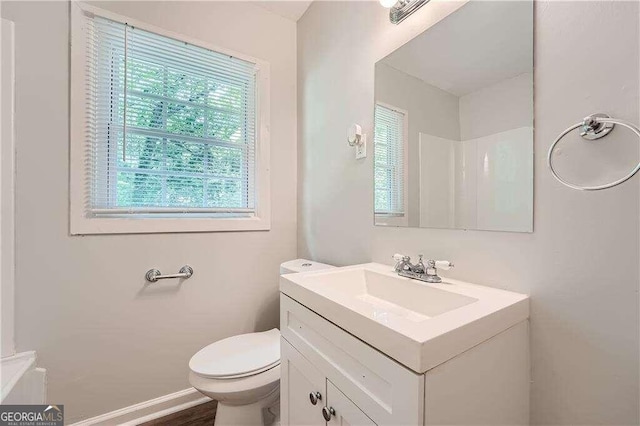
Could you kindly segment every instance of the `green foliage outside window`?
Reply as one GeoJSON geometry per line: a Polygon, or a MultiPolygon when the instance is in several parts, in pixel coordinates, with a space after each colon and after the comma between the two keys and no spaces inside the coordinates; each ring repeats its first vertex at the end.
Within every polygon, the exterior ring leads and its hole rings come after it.
{"type": "MultiPolygon", "coordinates": [[[[220,80],[210,77],[195,76],[169,67],[130,57],[127,62],[126,146],[122,142],[122,133],[118,133],[116,164],[115,207],[132,207],[237,208],[248,207],[247,183],[249,142],[253,140],[247,127],[247,104],[251,95],[248,84],[220,80]],[[122,158],[124,148],[127,158],[122,158]]],[[[121,124],[124,119],[124,95],[118,96],[118,104],[114,123],[121,124]]],[[[124,76],[123,63],[118,74],[124,76]]],[[[120,83],[120,94],[124,87],[120,83]]]]}

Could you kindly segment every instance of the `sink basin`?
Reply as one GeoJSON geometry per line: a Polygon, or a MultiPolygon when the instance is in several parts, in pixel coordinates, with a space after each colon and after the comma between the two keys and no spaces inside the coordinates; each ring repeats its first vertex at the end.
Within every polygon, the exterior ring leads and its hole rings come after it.
{"type": "Polygon", "coordinates": [[[490,338],[529,317],[528,296],[520,294],[454,280],[444,279],[443,283],[433,284],[397,276],[389,265],[371,263],[315,272],[281,275],[280,291],[305,306],[416,372],[422,373],[490,338]]]}
{"type": "Polygon", "coordinates": [[[306,278],[304,282],[318,289],[320,293],[333,298],[338,298],[347,304],[366,313],[372,318],[384,323],[388,322],[390,316],[405,318],[410,321],[419,322],[477,301],[478,299],[464,295],[421,284],[413,280],[378,272],[372,268],[360,267],[327,274],[313,275],[306,278]]]}

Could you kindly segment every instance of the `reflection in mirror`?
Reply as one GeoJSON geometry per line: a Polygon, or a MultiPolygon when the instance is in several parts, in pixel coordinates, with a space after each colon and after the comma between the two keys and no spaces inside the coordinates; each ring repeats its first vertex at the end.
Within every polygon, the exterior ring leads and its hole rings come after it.
{"type": "Polygon", "coordinates": [[[375,221],[376,225],[531,232],[533,219],[533,7],[531,1],[480,1],[468,3],[440,22],[378,62],[375,67],[374,155],[375,221]]]}

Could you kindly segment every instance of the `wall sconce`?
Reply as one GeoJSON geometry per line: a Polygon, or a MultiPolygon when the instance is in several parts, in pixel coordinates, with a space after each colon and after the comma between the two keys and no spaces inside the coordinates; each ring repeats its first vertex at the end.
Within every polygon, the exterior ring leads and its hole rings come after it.
{"type": "Polygon", "coordinates": [[[425,4],[429,2],[429,0],[379,0],[381,5],[386,8],[390,8],[389,16],[390,20],[393,24],[398,24],[418,9],[425,4]]]}
{"type": "Polygon", "coordinates": [[[366,157],[366,134],[363,133],[360,125],[353,123],[349,128],[347,132],[347,141],[349,145],[356,148],[356,152],[355,159],[361,159],[366,157]]]}

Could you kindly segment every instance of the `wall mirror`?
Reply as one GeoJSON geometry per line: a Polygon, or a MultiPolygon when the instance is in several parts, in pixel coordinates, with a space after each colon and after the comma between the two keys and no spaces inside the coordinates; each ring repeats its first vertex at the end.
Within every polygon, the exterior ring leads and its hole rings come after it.
{"type": "Polygon", "coordinates": [[[533,1],[471,1],[429,29],[375,64],[374,160],[375,225],[529,232],[533,229],[533,1]]]}

